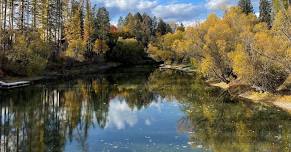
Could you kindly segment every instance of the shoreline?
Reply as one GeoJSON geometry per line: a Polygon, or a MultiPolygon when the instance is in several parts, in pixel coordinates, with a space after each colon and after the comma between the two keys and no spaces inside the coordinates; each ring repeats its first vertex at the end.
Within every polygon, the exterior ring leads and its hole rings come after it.
{"type": "MultiPolygon", "coordinates": [[[[265,104],[277,107],[291,114],[291,95],[286,95],[278,94],[267,92],[261,93],[252,89],[250,89],[250,87],[246,89],[239,89],[240,85],[238,85],[238,87],[233,89],[235,91],[232,91],[232,87],[234,87],[229,84],[227,84],[223,82],[214,83],[216,82],[204,81],[208,84],[213,87],[217,87],[230,92],[231,96],[251,101],[251,102],[265,104]]],[[[182,71],[192,75],[193,73],[188,70],[186,70],[180,67],[190,67],[186,65],[161,65],[160,69],[169,69],[182,71]]],[[[191,71],[196,71],[192,69],[191,71]]]]}
{"type": "MultiPolygon", "coordinates": [[[[60,79],[73,79],[78,77],[82,75],[88,75],[92,74],[103,73],[106,71],[123,66],[125,66],[120,63],[108,62],[108,63],[88,65],[77,67],[73,67],[70,69],[66,69],[59,71],[48,71],[41,76],[31,77],[23,77],[19,78],[15,77],[9,77],[0,80],[8,84],[16,84],[19,82],[25,82],[30,84],[28,85],[18,87],[24,87],[44,82],[47,82],[60,79]]],[[[204,81],[209,85],[213,87],[217,87],[230,92],[231,96],[251,101],[251,102],[258,103],[266,104],[277,107],[291,114],[291,95],[286,95],[278,94],[267,92],[261,93],[252,89],[248,87],[241,89],[239,84],[235,86],[221,82],[216,82],[204,81]]],[[[160,69],[168,69],[182,71],[193,76],[197,70],[193,70],[190,65],[169,65],[163,64],[157,67],[160,69]]],[[[11,89],[18,88],[16,85],[16,87],[6,88],[6,86],[0,86],[0,90],[7,90],[11,89]]]]}
{"type": "Polygon", "coordinates": [[[143,64],[137,64],[131,65],[115,62],[105,62],[107,63],[91,64],[87,64],[79,66],[75,66],[70,68],[59,70],[51,70],[45,71],[42,75],[38,76],[24,77],[5,77],[0,79],[0,90],[7,90],[24,87],[34,85],[36,84],[50,82],[56,80],[65,80],[76,79],[80,77],[84,77],[89,75],[100,74],[104,74],[108,71],[113,70],[116,68],[128,67],[137,66],[150,66],[158,68],[158,64],[151,64],[147,63],[143,64]],[[20,83],[23,83],[21,82],[25,82],[26,85],[21,86],[20,83]],[[16,85],[13,84],[18,84],[16,85]]]}
{"type": "MultiPolygon", "coordinates": [[[[261,103],[273,106],[275,106],[291,114],[291,95],[286,95],[278,94],[267,92],[260,92],[249,89],[238,93],[231,93],[231,95],[237,97],[251,101],[255,103],[261,103]]],[[[207,83],[212,86],[220,88],[224,90],[228,90],[230,92],[232,86],[228,84],[224,83],[220,82],[222,83],[207,83]]]]}
{"type": "Polygon", "coordinates": [[[102,73],[108,70],[110,70],[122,66],[122,63],[109,62],[107,63],[101,64],[97,64],[85,65],[77,67],[73,67],[69,69],[65,69],[57,71],[45,71],[43,75],[38,76],[26,77],[5,77],[1,79],[0,80],[0,81],[4,83],[1,84],[7,84],[7,86],[4,85],[2,87],[0,84],[0,90],[7,90],[17,88],[24,87],[36,84],[43,82],[47,82],[60,79],[72,79],[80,76],[81,75],[88,75],[96,73],[102,73]],[[14,84],[19,84],[20,82],[24,82],[29,85],[21,86],[14,86],[14,84]],[[8,86],[12,86],[10,87],[6,87],[8,86]]]}

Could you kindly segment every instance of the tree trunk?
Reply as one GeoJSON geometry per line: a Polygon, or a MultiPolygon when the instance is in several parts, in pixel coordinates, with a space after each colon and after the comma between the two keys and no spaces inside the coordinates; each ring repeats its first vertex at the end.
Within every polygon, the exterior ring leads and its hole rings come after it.
{"type": "Polygon", "coordinates": [[[11,45],[13,45],[13,41],[14,27],[14,0],[11,0],[11,8],[10,12],[11,10],[10,21],[10,30],[11,34],[10,32],[9,42],[10,48],[14,47],[11,45]]]}
{"type": "Polygon", "coordinates": [[[7,43],[6,41],[7,33],[6,29],[7,17],[7,0],[4,0],[4,5],[3,3],[4,7],[3,14],[4,14],[3,19],[3,29],[1,35],[3,36],[1,37],[2,43],[1,43],[3,51],[2,50],[1,59],[0,68],[4,68],[3,67],[5,63],[4,63],[6,51],[6,47],[7,43]]]}
{"type": "Polygon", "coordinates": [[[20,29],[23,34],[24,26],[24,6],[25,8],[24,4],[24,0],[21,0],[21,4],[20,8],[21,6],[20,10],[21,8],[20,13],[20,29]]]}

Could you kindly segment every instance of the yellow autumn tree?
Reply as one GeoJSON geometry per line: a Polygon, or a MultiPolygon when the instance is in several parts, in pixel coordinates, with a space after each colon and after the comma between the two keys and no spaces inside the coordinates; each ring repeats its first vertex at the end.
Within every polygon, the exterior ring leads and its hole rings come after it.
{"type": "Polygon", "coordinates": [[[291,56],[290,58],[291,38],[291,9],[279,11],[275,18],[271,31],[267,24],[259,22],[258,18],[252,13],[246,14],[236,7],[230,7],[226,12],[222,18],[220,18],[213,14],[209,15],[205,21],[192,27],[188,27],[184,32],[179,31],[167,34],[159,38],[157,42],[152,42],[149,46],[149,52],[151,55],[169,63],[193,63],[200,73],[206,77],[226,82],[239,78],[240,82],[263,89],[267,91],[274,91],[285,79],[290,74],[291,68],[291,56]]]}
{"type": "Polygon", "coordinates": [[[253,82],[254,74],[255,71],[253,63],[245,50],[245,49],[242,44],[238,44],[235,51],[230,53],[229,54],[234,72],[236,73],[241,81],[247,84],[251,84],[253,82]]]}
{"type": "Polygon", "coordinates": [[[50,50],[50,48],[47,43],[42,40],[40,34],[36,32],[35,32],[30,33],[25,35],[21,33],[17,33],[15,41],[19,42],[18,43],[14,45],[14,46],[13,50],[8,53],[7,57],[9,64],[7,64],[5,68],[6,68],[17,74],[22,75],[28,76],[40,74],[46,67],[48,61],[50,50]]]}
{"type": "Polygon", "coordinates": [[[185,33],[181,31],[178,31],[174,33],[169,33],[160,37],[159,37],[157,41],[149,44],[148,49],[148,53],[157,61],[164,61],[170,64],[176,62],[182,63],[180,62],[184,60],[181,58],[186,58],[186,56],[181,54],[178,55],[178,52],[182,53],[181,49],[179,48],[181,47],[180,43],[184,40],[184,35],[185,33]],[[179,49],[180,49],[180,50],[176,50],[179,49]],[[178,56],[181,55],[180,57],[178,56]]]}
{"type": "Polygon", "coordinates": [[[71,40],[67,49],[65,53],[66,55],[67,56],[73,58],[77,60],[82,61],[84,60],[84,55],[86,48],[86,44],[82,39],[79,39],[75,40],[71,40]]]}
{"type": "Polygon", "coordinates": [[[283,10],[280,11],[276,14],[272,29],[274,33],[273,33],[276,37],[276,39],[279,39],[283,45],[289,47],[284,49],[281,48],[280,50],[284,52],[281,52],[286,55],[280,60],[284,62],[284,63],[286,71],[290,74],[291,72],[291,64],[290,51],[289,51],[291,47],[291,7],[289,7],[289,9],[287,11],[283,10]]]}
{"type": "Polygon", "coordinates": [[[103,55],[109,50],[109,46],[107,44],[105,40],[103,40],[97,39],[95,42],[94,46],[93,51],[94,52],[98,55],[103,55]]]}

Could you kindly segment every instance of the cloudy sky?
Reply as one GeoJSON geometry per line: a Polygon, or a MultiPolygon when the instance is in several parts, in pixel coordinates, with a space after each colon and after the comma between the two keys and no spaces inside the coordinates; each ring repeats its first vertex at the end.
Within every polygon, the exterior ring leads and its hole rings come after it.
{"type": "MultiPolygon", "coordinates": [[[[205,19],[210,13],[216,13],[221,16],[223,11],[222,10],[229,6],[236,5],[238,0],[93,0],[93,3],[97,5],[97,7],[105,6],[109,10],[111,18],[111,22],[116,24],[117,21],[120,16],[125,16],[129,12],[145,12],[151,15],[157,16],[169,21],[184,22],[185,24],[189,24],[201,21],[205,19]]],[[[258,9],[258,0],[252,0],[256,13],[258,9]]]]}

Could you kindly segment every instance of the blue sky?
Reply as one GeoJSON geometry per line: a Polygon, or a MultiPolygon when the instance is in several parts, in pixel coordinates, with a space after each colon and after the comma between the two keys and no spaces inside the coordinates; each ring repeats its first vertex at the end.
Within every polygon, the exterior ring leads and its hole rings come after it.
{"type": "MultiPolygon", "coordinates": [[[[98,7],[105,6],[109,10],[111,18],[111,23],[115,24],[120,16],[125,16],[129,12],[145,12],[153,16],[160,17],[168,21],[182,22],[186,24],[191,24],[202,21],[211,13],[217,13],[220,17],[223,13],[222,9],[223,10],[226,8],[237,4],[238,0],[92,0],[94,5],[95,3],[98,7]]],[[[258,12],[258,6],[259,0],[252,0],[254,7],[256,12],[258,12]]]]}

